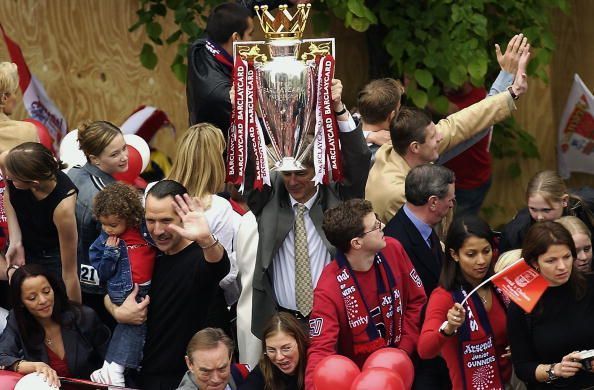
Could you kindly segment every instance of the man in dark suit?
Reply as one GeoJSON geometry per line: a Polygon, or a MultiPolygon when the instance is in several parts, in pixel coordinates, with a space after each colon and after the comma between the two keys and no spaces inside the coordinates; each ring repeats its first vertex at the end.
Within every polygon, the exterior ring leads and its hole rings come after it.
{"type": "MultiPolygon", "coordinates": [[[[341,100],[342,85],[339,80],[333,80],[332,90],[333,106],[339,124],[341,149],[344,166],[345,178],[342,183],[333,183],[326,185],[315,185],[312,179],[314,175],[313,154],[304,160],[305,170],[294,172],[271,172],[271,187],[266,186],[262,191],[253,190],[248,192],[248,205],[257,219],[259,238],[256,261],[253,278],[252,319],[252,334],[261,339],[265,323],[277,310],[288,311],[306,323],[313,301],[313,290],[324,266],[330,262],[335,253],[334,247],[328,242],[322,229],[323,211],[335,206],[342,200],[363,197],[370,164],[370,152],[360,127],[355,128],[355,125],[341,100]],[[297,246],[302,241],[308,259],[303,263],[310,266],[299,266],[297,246]],[[307,280],[308,287],[300,290],[303,280],[307,280]],[[306,236],[306,241],[298,238],[306,236]]],[[[238,313],[246,311],[238,308],[238,313]]]]}
{"type": "MultiPolygon", "coordinates": [[[[428,298],[438,284],[444,255],[439,239],[434,229],[455,205],[455,177],[453,172],[445,167],[432,164],[425,164],[413,168],[405,178],[405,188],[406,202],[388,223],[384,230],[385,235],[396,238],[404,247],[423,283],[428,298]]],[[[430,360],[419,360],[416,364],[414,389],[447,389],[451,388],[448,372],[444,360],[440,357],[430,360]]]]}

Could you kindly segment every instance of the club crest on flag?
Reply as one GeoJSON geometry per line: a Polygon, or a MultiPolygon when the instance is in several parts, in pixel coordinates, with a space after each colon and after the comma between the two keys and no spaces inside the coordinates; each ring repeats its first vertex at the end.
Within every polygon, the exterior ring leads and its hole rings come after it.
{"type": "Polygon", "coordinates": [[[538,301],[549,285],[545,278],[541,276],[538,272],[528,265],[523,259],[520,259],[492,277],[491,281],[511,300],[523,309],[525,312],[530,313],[533,309],[538,301]]]}

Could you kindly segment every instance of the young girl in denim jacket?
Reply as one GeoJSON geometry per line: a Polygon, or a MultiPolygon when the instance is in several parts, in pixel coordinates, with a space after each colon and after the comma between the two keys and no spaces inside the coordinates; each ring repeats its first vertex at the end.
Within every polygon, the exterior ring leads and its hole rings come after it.
{"type": "MultiPolygon", "coordinates": [[[[113,303],[120,305],[131,292],[135,284],[139,285],[137,300],[142,300],[147,294],[150,284],[154,265],[156,250],[143,237],[140,230],[144,214],[140,194],[131,186],[121,183],[112,183],[97,194],[94,200],[94,216],[102,224],[102,232],[90,248],[90,261],[99,274],[100,282],[106,286],[109,297],[113,303]]],[[[101,383],[124,386],[124,372],[126,368],[138,369],[140,365],[146,332],[146,324],[136,325],[118,324],[114,330],[102,369],[96,371],[90,376],[93,381],[101,383]]]]}

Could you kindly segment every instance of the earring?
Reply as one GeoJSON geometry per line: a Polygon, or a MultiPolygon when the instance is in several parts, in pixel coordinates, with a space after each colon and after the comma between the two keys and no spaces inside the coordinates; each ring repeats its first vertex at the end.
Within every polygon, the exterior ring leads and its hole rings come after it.
{"type": "Polygon", "coordinates": [[[537,266],[536,265],[535,270],[538,272],[540,272],[540,268],[537,266]]]}

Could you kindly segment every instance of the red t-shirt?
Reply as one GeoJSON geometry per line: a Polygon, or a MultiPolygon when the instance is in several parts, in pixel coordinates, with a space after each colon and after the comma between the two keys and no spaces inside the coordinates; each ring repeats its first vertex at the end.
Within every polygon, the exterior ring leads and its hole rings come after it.
{"type": "Polygon", "coordinates": [[[121,234],[119,238],[123,240],[126,244],[132,275],[133,282],[141,284],[150,281],[152,277],[156,253],[156,249],[145,241],[138,229],[128,228],[125,232],[121,234]]]}
{"type": "MultiPolygon", "coordinates": [[[[456,180],[455,185],[457,189],[474,189],[486,183],[491,176],[492,172],[492,158],[489,152],[489,146],[491,138],[491,132],[483,137],[480,141],[457,156],[448,161],[444,165],[455,172],[456,180]]],[[[484,99],[486,95],[486,89],[474,87],[468,94],[460,95],[462,94],[448,96],[448,100],[460,109],[465,108],[484,99]]]]}
{"type": "MultiPolygon", "coordinates": [[[[455,304],[451,293],[439,286],[432,292],[427,306],[426,315],[418,342],[417,350],[420,357],[426,359],[435,357],[441,353],[447,364],[453,389],[464,389],[458,352],[458,345],[459,341],[457,336],[447,337],[439,332],[439,328],[447,317],[447,311],[455,304]]],[[[509,383],[512,367],[510,358],[501,358],[500,356],[506,353],[505,348],[509,345],[506,326],[506,312],[499,299],[495,298],[495,293],[492,289],[492,305],[487,314],[493,333],[498,364],[504,383],[509,383]]]]}

